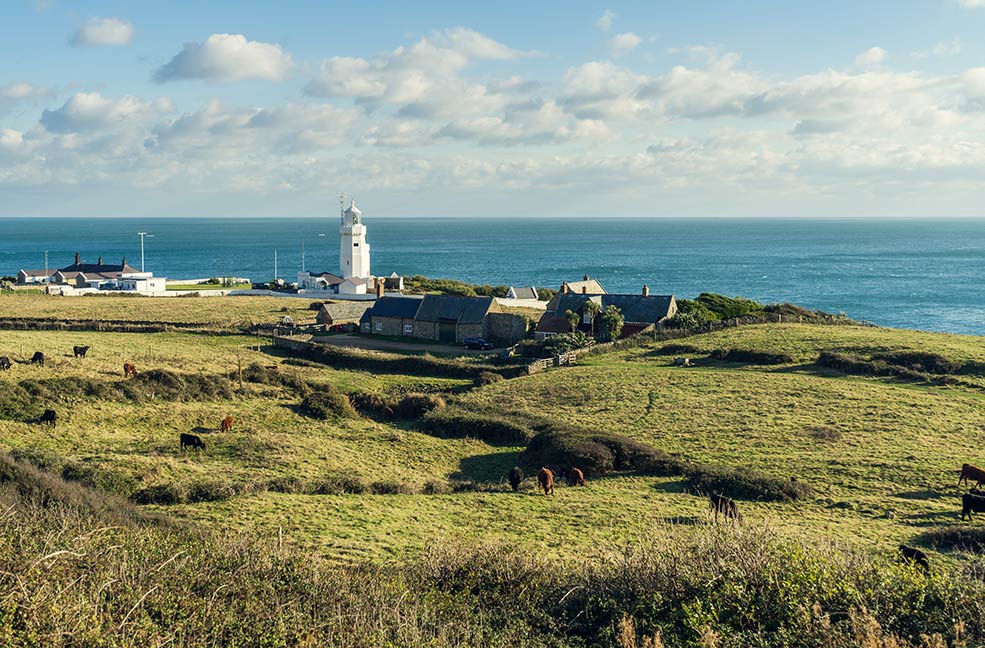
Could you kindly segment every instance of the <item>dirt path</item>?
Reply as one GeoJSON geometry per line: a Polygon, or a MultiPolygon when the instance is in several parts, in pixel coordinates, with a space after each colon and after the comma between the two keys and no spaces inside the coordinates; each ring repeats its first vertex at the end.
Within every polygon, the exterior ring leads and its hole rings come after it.
{"type": "Polygon", "coordinates": [[[496,355],[497,351],[489,351],[467,350],[461,345],[435,344],[429,343],[425,344],[381,339],[376,339],[370,336],[343,334],[320,337],[314,337],[313,341],[324,344],[337,346],[386,351],[401,351],[405,352],[430,353],[438,355],[496,355]]]}

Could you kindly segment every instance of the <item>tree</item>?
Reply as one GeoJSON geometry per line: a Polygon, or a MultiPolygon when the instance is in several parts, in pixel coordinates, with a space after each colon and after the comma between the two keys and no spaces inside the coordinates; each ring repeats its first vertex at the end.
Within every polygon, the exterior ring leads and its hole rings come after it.
{"type": "Polygon", "coordinates": [[[624,318],[620,310],[614,305],[610,305],[602,314],[602,321],[605,325],[606,335],[609,341],[618,339],[622,331],[624,323],[624,318]]]}
{"type": "Polygon", "coordinates": [[[571,328],[571,332],[574,332],[577,328],[580,318],[579,314],[569,309],[565,313],[565,317],[568,321],[571,328]]]}
{"type": "Polygon", "coordinates": [[[594,329],[594,321],[601,309],[601,305],[593,300],[589,300],[584,304],[583,309],[585,315],[590,317],[590,323],[591,329],[590,333],[593,338],[595,334],[594,329]]]}

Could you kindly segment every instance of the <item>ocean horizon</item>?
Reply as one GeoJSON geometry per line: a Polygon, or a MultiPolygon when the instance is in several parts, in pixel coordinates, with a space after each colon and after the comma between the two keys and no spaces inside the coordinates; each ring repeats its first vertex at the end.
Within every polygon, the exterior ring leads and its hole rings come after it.
{"type": "MultiPolygon", "coordinates": [[[[739,295],[765,302],[790,302],[886,326],[985,335],[985,220],[978,218],[672,218],[506,217],[502,218],[408,217],[365,216],[374,274],[424,275],[487,284],[558,287],[563,280],[597,277],[610,292],[639,292],[646,283],[653,293],[692,297],[702,292],[739,295]]],[[[262,282],[273,278],[275,250],[278,276],[292,282],[299,270],[338,271],[338,217],[226,218],[75,218],[0,218],[0,275],[12,275],[21,269],[43,269],[46,249],[50,269],[69,265],[78,251],[86,261],[127,259],[133,266],[140,266],[140,231],[154,235],[145,240],[145,269],[173,280],[238,275],[262,282]]]]}

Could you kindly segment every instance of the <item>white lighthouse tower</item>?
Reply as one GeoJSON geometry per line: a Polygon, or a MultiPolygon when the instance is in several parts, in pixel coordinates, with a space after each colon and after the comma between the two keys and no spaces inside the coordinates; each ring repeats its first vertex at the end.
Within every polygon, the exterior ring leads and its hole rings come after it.
{"type": "Polygon", "coordinates": [[[362,213],[352,200],[349,206],[341,213],[340,240],[340,276],[344,279],[361,279],[367,283],[371,276],[370,263],[370,247],[366,240],[366,228],[361,221],[362,213]]]}

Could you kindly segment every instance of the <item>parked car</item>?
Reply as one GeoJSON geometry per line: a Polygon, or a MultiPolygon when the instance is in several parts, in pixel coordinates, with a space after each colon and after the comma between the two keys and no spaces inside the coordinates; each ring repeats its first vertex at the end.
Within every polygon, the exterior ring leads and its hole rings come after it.
{"type": "Polygon", "coordinates": [[[490,350],[494,348],[494,345],[486,339],[479,337],[468,337],[463,340],[465,348],[467,349],[490,350]]]}

